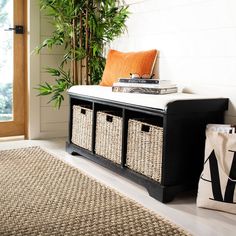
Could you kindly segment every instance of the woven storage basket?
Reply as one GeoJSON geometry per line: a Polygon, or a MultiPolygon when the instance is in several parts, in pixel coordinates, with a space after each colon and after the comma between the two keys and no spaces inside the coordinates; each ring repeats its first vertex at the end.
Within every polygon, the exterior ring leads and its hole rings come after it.
{"type": "Polygon", "coordinates": [[[130,119],[128,123],[128,135],[127,154],[126,165],[131,169],[142,174],[151,178],[159,182],[161,181],[162,157],[163,133],[163,128],[145,123],[137,120],[130,119]]]}
{"type": "Polygon", "coordinates": [[[83,107],[76,105],[73,106],[73,107],[72,136],[72,142],[77,145],[83,148],[87,149],[91,151],[92,149],[92,110],[88,108],[83,107]]]}
{"type": "Polygon", "coordinates": [[[95,152],[99,155],[104,157],[116,163],[120,164],[121,162],[121,157],[122,135],[122,119],[121,117],[105,113],[106,112],[97,112],[96,134],[95,152]]]}

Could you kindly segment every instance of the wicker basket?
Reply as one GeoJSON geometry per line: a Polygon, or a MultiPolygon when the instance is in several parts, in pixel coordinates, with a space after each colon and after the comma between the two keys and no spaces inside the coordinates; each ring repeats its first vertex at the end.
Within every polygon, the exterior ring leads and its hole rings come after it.
{"type": "Polygon", "coordinates": [[[159,182],[161,181],[162,157],[163,135],[163,128],[145,123],[137,120],[130,119],[128,123],[128,135],[127,154],[126,165],[131,169],[142,174],[151,178],[159,182]]]}
{"type": "Polygon", "coordinates": [[[87,149],[91,151],[92,149],[92,110],[88,108],[83,107],[76,105],[74,105],[73,108],[73,114],[72,133],[72,139],[71,141],[75,144],[83,148],[87,149]]]}
{"type": "Polygon", "coordinates": [[[118,116],[98,111],[100,112],[97,112],[96,135],[95,152],[99,155],[104,157],[116,163],[120,164],[121,162],[121,158],[122,136],[122,118],[118,116]]]}

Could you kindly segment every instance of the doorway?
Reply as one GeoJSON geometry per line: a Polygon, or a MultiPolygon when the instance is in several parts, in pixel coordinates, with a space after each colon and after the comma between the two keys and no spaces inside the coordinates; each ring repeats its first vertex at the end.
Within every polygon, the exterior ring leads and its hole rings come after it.
{"type": "Polygon", "coordinates": [[[0,0],[0,73],[0,137],[5,137],[22,135],[26,135],[26,84],[26,33],[26,0],[0,0]]]}

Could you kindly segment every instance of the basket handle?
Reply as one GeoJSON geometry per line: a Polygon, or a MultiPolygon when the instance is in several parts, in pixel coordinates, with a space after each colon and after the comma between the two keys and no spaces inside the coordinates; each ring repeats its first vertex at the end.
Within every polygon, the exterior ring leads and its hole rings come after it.
{"type": "Polygon", "coordinates": [[[150,126],[142,124],[141,129],[141,131],[145,132],[149,132],[150,130],[150,126]]]}
{"type": "Polygon", "coordinates": [[[85,114],[84,115],[86,114],[86,110],[82,108],[81,109],[81,114],[85,114]]]}
{"type": "Polygon", "coordinates": [[[106,121],[108,122],[112,122],[113,121],[113,117],[109,115],[106,116],[106,121]]]}

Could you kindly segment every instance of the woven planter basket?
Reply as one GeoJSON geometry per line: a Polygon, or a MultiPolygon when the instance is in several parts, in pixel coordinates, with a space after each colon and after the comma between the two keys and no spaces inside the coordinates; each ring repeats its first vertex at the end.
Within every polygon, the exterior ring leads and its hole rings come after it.
{"type": "Polygon", "coordinates": [[[145,123],[137,120],[130,119],[128,123],[128,136],[127,153],[126,166],[135,171],[153,179],[159,182],[161,181],[162,157],[163,135],[163,128],[145,123]]]}
{"type": "Polygon", "coordinates": [[[102,112],[97,112],[96,134],[95,152],[99,155],[104,157],[116,163],[120,164],[121,162],[121,157],[122,135],[122,118],[118,116],[113,115],[102,112]]]}
{"type": "Polygon", "coordinates": [[[87,149],[91,151],[92,149],[92,110],[87,108],[75,105],[73,107],[73,112],[72,131],[72,143],[73,143],[83,148],[87,149]]]}

